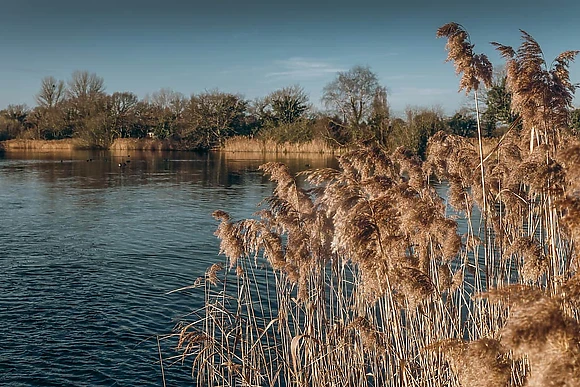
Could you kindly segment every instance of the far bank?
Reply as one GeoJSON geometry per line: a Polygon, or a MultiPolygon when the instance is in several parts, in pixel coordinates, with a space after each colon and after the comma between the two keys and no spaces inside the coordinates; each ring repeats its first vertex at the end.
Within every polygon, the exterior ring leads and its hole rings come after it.
{"type": "MultiPolygon", "coordinates": [[[[226,140],[223,146],[213,149],[222,151],[233,152],[270,153],[276,154],[299,153],[313,153],[333,155],[342,153],[345,148],[332,147],[326,142],[318,139],[302,143],[278,143],[272,140],[266,140],[244,137],[233,137],[226,140]]],[[[86,149],[98,149],[87,145],[81,141],[76,139],[44,140],[20,139],[0,141],[0,152],[20,151],[24,150],[41,152],[81,150],[86,149]]],[[[114,151],[133,151],[137,150],[150,151],[196,151],[185,144],[170,140],[150,139],[119,138],[114,141],[108,149],[114,151]]]]}

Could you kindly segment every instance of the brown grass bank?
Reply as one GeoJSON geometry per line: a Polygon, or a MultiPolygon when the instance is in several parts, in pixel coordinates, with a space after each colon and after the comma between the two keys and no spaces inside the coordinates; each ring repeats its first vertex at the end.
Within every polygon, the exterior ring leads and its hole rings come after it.
{"type": "Polygon", "coordinates": [[[13,139],[0,142],[0,150],[8,151],[29,150],[45,152],[58,151],[70,151],[83,148],[82,147],[81,143],[74,139],[50,140],[13,139]]]}
{"type": "MultiPolygon", "coordinates": [[[[94,148],[82,141],[77,139],[45,140],[19,139],[13,139],[0,142],[0,151],[18,151],[25,150],[42,152],[65,151],[70,151],[84,149],[89,149],[94,148]]],[[[113,151],[133,151],[137,150],[156,151],[182,150],[179,144],[168,140],[150,139],[134,139],[126,138],[124,139],[116,139],[111,145],[109,149],[113,151]]]]}
{"type": "Polygon", "coordinates": [[[159,151],[182,150],[179,145],[175,142],[169,140],[153,139],[118,138],[112,144],[109,149],[115,151],[131,151],[136,150],[159,151]]]}
{"type": "Polygon", "coordinates": [[[278,154],[297,153],[341,154],[344,150],[330,145],[325,140],[316,139],[303,143],[278,143],[272,140],[265,140],[240,136],[230,138],[226,140],[222,150],[229,152],[248,152],[271,153],[278,154]]]}

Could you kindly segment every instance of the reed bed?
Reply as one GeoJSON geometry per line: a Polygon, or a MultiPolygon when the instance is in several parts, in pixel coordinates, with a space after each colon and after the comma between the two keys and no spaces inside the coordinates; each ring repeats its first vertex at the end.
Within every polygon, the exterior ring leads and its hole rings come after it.
{"type": "Polygon", "coordinates": [[[236,152],[269,153],[279,154],[296,153],[329,154],[339,154],[344,150],[331,146],[327,141],[320,139],[314,139],[308,142],[292,143],[289,142],[279,143],[273,140],[252,138],[243,136],[238,136],[226,139],[222,149],[227,152],[236,152]]]}
{"type": "MultiPolygon", "coordinates": [[[[48,140],[16,139],[0,142],[0,148],[6,151],[17,150],[27,150],[43,152],[58,151],[64,150],[69,151],[91,148],[91,145],[79,139],[71,138],[72,139],[48,140]]],[[[155,151],[178,150],[179,148],[176,144],[168,140],[150,139],[140,139],[118,138],[110,145],[109,149],[113,151],[123,151],[146,150],[155,151]]]]}
{"type": "MultiPolygon", "coordinates": [[[[320,169],[304,173],[307,184],[301,186],[282,163],[265,163],[261,168],[277,185],[254,219],[233,220],[227,212],[216,210],[217,232],[226,261],[213,265],[194,285],[205,292],[205,305],[180,324],[176,333],[182,361],[190,361],[197,386],[580,386],[580,331],[578,307],[580,300],[577,248],[580,238],[580,143],[569,136],[565,121],[574,88],[568,78],[567,67],[578,51],[563,52],[548,69],[538,44],[523,31],[523,44],[517,49],[495,44],[508,61],[508,85],[514,96],[512,107],[520,116],[523,130],[512,129],[493,147],[484,150],[481,138],[477,142],[441,132],[431,138],[425,163],[403,147],[390,154],[377,146],[367,146],[339,156],[339,169],[320,169]],[[449,187],[444,200],[432,186],[432,179],[445,179],[449,187]]],[[[437,35],[448,39],[449,56],[462,76],[460,86],[466,90],[477,90],[490,71],[488,59],[475,54],[463,27],[453,22],[440,28],[437,35]]]]}
{"type": "Polygon", "coordinates": [[[133,151],[137,150],[156,151],[160,151],[179,150],[179,147],[174,143],[169,140],[164,140],[148,138],[144,139],[122,138],[116,138],[110,146],[109,149],[113,151],[133,151]]]}
{"type": "Polygon", "coordinates": [[[81,143],[73,139],[51,140],[42,140],[20,139],[13,139],[0,142],[0,149],[7,151],[26,150],[42,152],[59,151],[71,151],[82,148],[81,143]]]}

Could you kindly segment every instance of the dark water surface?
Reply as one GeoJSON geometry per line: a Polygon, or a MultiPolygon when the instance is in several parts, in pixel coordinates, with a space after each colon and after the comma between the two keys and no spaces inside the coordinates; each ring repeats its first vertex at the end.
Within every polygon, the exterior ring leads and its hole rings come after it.
{"type": "MultiPolygon", "coordinates": [[[[246,154],[144,153],[119,154],[88,152],[68,153],[7,153],[0,156],[0,386],[162,386],[156,335],[167,335],[180,318],[201,305],[203,293],[191,292],[166,293],[191,284],[213,263],[223,258],[217,256],[219,241],[213,235],[217,222],[210,217],[214,209],[226,209],[236,218],[251,216],[259,201],[270,194],[273,186],[256,168],[266,160],[259,155],[250,156],[246,154]]],[[[167,386],[194,385],[187,366],[165,364],[167,386]]],[[[334,158],[281,158],[294,172],[312,167],[336,166],[334,158]]],[[[161,340],[163,357],[175,355],[171,349],[175,341],[161,340]]]]}

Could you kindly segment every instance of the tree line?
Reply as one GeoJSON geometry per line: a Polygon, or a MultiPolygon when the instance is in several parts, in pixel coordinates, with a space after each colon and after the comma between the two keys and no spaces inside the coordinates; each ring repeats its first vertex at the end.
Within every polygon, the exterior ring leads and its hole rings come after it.
{"type": "MultiPolygon", "coordinates": [[[[377,75],[367,66],[356,66],[347,71],[338,72],[334,80],[324,87],[322,99],[325,111],[316,110],[305,92],[299,85],[288,86],[251,101],[241,95],[214,90],[187,96],[168,89],[162,89],[141,99],[133,92],[106,92],[104,79],[96,74],[85,71],[75,71],[67,81],[48,76],[42,79],[39,91],[35,97],[37,104],[33,109],[23,105],[11,105],[0,111],[0,140],[19,138],[50,140],[54,139],[77,138],[89,147],[108,148],[116,138],[152,138],[173,140],[184,149],[205,150],[221,146],[226,139],[233,136],[248,136],[282,142],[305,142],[320,137],[340,147],[357,142],[375,141],[388,148],[403,145],[423,156],[429,136],[440,130],[469,137],[477,133],[477,124],[472,110],[468,107],[461,108],[451,116],[446,116],[440,108],[407,108],[403,117],[395,117],[390,114],[386,87],[379,84],[377,75]]],[[[505,75],[499,74],[494,80],[493,84],[481,98],[485,109],[483,113],[483,130],[486,136],[498,135],[506,127],[518,119],[511,111],[511,96],[506,87],[505,75]]],[[[570,118],[570,124],[575,131],[580,132],[580,109],[575,109],[570,118]]]]}

